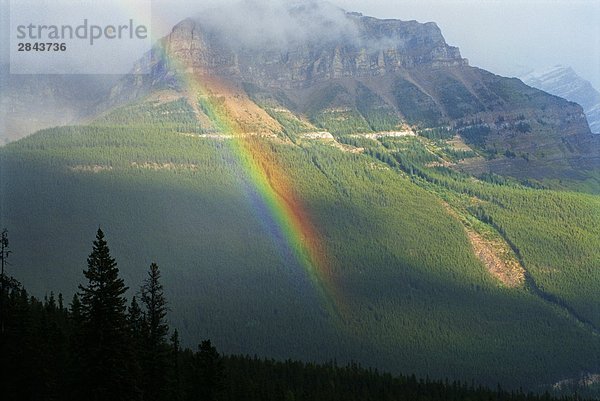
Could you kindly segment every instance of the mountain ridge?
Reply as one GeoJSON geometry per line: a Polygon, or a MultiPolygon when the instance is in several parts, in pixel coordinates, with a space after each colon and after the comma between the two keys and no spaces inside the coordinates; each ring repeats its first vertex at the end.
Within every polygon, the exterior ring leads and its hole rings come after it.
{"type": "MultiPolygon", "coordinates": [[[[478,174],[489,172],[525,178],[524,171],[536,178],[554,178],[575,177],[584,171],[597,167],[600,154],[580,106],[525,85],[520,80],[501,77],[469,65],[457,48],[447,45],[436,23],[421,24],[415,21],[382,20],[336,9],[327,17],[317,17],[320,7],[284,12],[285,22],[294,28],[311,19],[310,30],[291,33],[287,30],[277,31],[284,40],[256,42],[243,38],[245,31],[235,33],[235,21],[227,25],[215,22],[210,15],[197,19],[188,18],[179,23],[153,49],[150,59],[150,76],[126,77],[113,88],[109,104],[121,104],[138,99],[158,90],[167,89],[186,92],[186,80],[196,80],[216,97],[229,96],[218,89],[211,89],[211,81],[219,80],[244,89],[250,99],[277,119],[275,110],[285,110],[296,120],[309,122],[320,131],[330,131],[334,136],[348,134],[344,130],[337,132],[340,120],[355,131],[364,132],[397,130],[407,124],[417,128],[449,128],[462,135],[469,145],[479,149],[485,158],[464,162],[457,168],[478,174]],[[320,30],[325,39],[321,42],[314,41],[314,31],[320,30]],[[505,153],[516,157],[504,157],[505,153]]],[[[268,32],[278,28],[268,27],[272,22],[266,21],[263,29],[268,32]]]]}
{"type": "MultiPolygon", "coordinates": [[[[594,163],[590,132],[580,106],[523,84],[467,65],[432,65],[431,56],[425,65],[402,66],[378,76],[377,52],[373,52],[373,76],[344,76],[355,67],[356,56],[340,49],[341,69],[337,69],[335,37],[353,32],[345,14],[330,14],[334,28],[324,50],[296,54],[301,70],[319,72],[304,88],[279,73],[291,58],[280,60],[253,75],[231,69],[238,48],[197,61],[194,40],[195,22],[180,26],[184,38],[175,49],[189,49],[187,61],[156,46],[149,76],[127,76],[114,87],[102,113],[85,125],[50,128],[1,148],[1,218],[10,231],[19,278],[37,295],[54,289],[69,297],[81,275],[81,264],[90,248],[85,234],[104,227],[124,278],[131,283],[152,260],[159,263],[174,311],[172,318],[187,345],[210,336],[224,352],[316,361],[325,359],[354,360],[374,367],[438,377],[536,389],[580,374],[600,371],[598,295],[600,291],[598,195],[549,188],[552,176],[597,190],[598,181],[583,182],[581,165],[594,163]],[[295,220],[311,220],[318,236],[305,231],[289,237],[283,208],[301,208],[295,220]],[[323,263],[305,264],[307,252],[295,252],[295,245],[318,243],[323,263]],[[224,74],[201,73],[206,66],[224,74]],[[509,172],[520,180],[493,173],[509,172]]],[[[277,50],[256,55],[256,61],[281,53],[281,45],[311,39],[303,33],[272,44],[277,50]]],[[[286,24],[263,26],[266,31],[285,33],[299,24],[283,16],[286,24]]],[[[198,38],[215,44],[224,38],[207,35],[198,38]]],[[[311,30],[317,30],[323,21],[316,18],[311,30]]]]}
{"type": "Polygon", "coordinates": [[[91,118],[102,110],[104,100],[109,96],[110,90],[118,81],[118,77],[110,76],[70,75],[28,75],[10,74],[8,65],[0,65],[0,119],[2,123],[0,127],[0,145],[16,140],[42,129],[60,125],[76,124],[91,118]]]}
{"type": "Polygon", "coordinates": [[[583,107],[589,123],[591,132],[598,134],[600,133],[600,92],[593,87],[591,83],[580,76],[570,67],[565,66],[558,65],[541,70],[532,70],[525,74],[521,74],[521,79],[529,85],[578,103],[583,107]]]}

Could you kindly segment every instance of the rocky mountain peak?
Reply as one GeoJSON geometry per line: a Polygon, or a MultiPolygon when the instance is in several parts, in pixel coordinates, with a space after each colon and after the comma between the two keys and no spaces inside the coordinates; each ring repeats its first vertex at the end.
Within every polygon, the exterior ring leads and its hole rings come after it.
{"type": "Polygon", "coordinates": [[[540,89],[552,94],[580,104],[583,108],[587,118],[591,131],[595,133],[600,133],[600,93],[591,83],[580,76],[569,66],[556,65],[545,69],[529,71],[521,76],[522,80],[533,87],[540,89]]]}
{"type": "MultiPolygon", "coordinates": [[[[274,86],[286,88],[301,87],[323,80],[345,77],[370,77],[422,66],[433,67],[467,65],[467,60],[462,58],[458,48],[450,46],[446,43],[438,26],[434,23],[422,23],[389,19],[382,20],[357,13],[349,13],[325,3],[313,3],[306,5],[282,9],[274,8],[250,9],[232,14],[216,10],[193,19],[186,19],[175,26],[172,31],[162,42],[168,54],[192,73],[235,77],[264,86],[274,86]],[[239,14],[246,14],[242,21],[239,14]],[[254,24],[248,21],[261,21],[254,24]]],[[[157,68],[162,71],[161,61],[156,59],[157,68]]]]}

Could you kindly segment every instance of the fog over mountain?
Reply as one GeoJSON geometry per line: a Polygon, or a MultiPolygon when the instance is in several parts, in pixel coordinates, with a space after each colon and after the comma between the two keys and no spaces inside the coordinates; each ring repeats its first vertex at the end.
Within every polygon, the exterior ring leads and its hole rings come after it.
{"type": "Polygon", "coordinates": [[[237,48],[256,49],[275,47],[285,49],[300,43],[313,42],[325,42],[345,37],[353,43],[360,39],[360,34],[356,27],[346,16],[343,9],[326,2],[304,2],[291,5],[281,1],[277,2],[269,2],[254,0],[245,0],[238,3],[224,3],[207,9],[195,15],[194,19],[208,31],[229,39],[229,45],[237,48]]]}
{"type": "MultiPolygon", "coordinates": [[[[464,57],[468,58],[471,65],[478,66],[499,74],[511,76],[515,64],[529,65],[536,69],[558,64],[570,65],[596,87],[600,87],[600,27],[597,23],[597,17],[600,13],[600,2],[589,0],[573,2],[546,0],[526,1],[506,0],[502,1],[484,0],[401,0],[397,1],[381,0],[370,1],[360,0],[333,0],[329,3],[349,11],[355,11],[378,18],[391,18],[424,22],[436,22],[450,45],[460,47],[464,57]]],[[[226,25],[241,27],[241,32],[263,30],[268,29],[260,26],[266,21],[252,18],[255,14],[251,6],[239,6],[239,0],[208,0],[193,6],[186,0],[156,0],[153,4],[154,16],[153,35],[157,38],[168,34],[173,25],[190,16],[205,13],[208,8],[225,7],[230,11],[220,17],[226,25]]],[[[260,7],[268,7],[279,12],[295,2],[279,0],[255,1],[260,7]]],[[[285,29],[288,34],[294,29],[285,29]]]]}
{"type": "MultiPolygon", "coordinates": [[[[597,22],[597,17],[600,13],[600,2],[593,0],[581,0],[574,2],[546,0],[527,1],[505,0],[501,1],[487,0],[401,0],[397,1],[381,0],[332,0],[331,3],[348,11],[357,11],[374,17],[436,22],[443,32],[449,44],[461,48],[463,56],[469,59],[471,64],[502,75],[511,75],[515,64],[527,65],[537,69],[552,65],[570,65],[583,77],[591,82],[596,88],[600,87],[600,26],[597,22]]],[[[255,6],[239,6],[239,0],[206,0],[198,3],[187,0],[152,0],[153,16],[152,34],[155,40],[168,34],[173,26],[185,18],[206,13],[216,7],[227,7],[228,13],[213,21],[223,21],[226,26],[243,26],[238,32],[251,33],[246,39],[251,40],[268,27],[260,27],[265,21],[253,19],[257,7],[268,7],[277,14],[293,2],[281,0],[254,0],[255,6]]],[[[8,62],[9,36],[9,0],[0,0],[0,58],[4,64],[8,62]]],[[[290,30],[282,26],[286,33],[293,33],[293,25],[290,30]]]]}

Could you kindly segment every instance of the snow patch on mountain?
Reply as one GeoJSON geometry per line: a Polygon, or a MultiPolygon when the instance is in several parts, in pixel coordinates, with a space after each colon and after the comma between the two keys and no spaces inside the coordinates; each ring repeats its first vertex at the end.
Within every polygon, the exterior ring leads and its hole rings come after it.
{"type": "Polygon", "coordinates": [[[593,87],[591,83],[580,76],[570,67],[558,65],[546,69],[530,71],[521,75],[522,81],[531,86],[545,91],[552,94],[580,104],[584,109],[590,129],[593,133],[600,134],[600,92],[593,87]]]}

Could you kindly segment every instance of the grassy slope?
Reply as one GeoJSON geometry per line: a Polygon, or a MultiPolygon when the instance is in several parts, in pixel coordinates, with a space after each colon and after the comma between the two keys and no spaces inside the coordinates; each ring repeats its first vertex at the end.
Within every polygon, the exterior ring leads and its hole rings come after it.
{"type": "MultiPolygon", "coordinates": [[[[252,188],[227,142],[183,136],[175,131],[194,132],[188,111],[157,128],[144,124],[128,128],[103,125],[112,120],[98,121],[96,126],[46,130],[2,149],[2,223],[10,229],[14,274],[38,294],[54,289],[70,294],[82,278],[81,274],[95,228],[102,224],[128,284],[136,288],[151,260],[160,263],[173,312],[172,321],[190,343],[210,336],[223,351],[288,358],[356,360],[390,370],[485,381],[519,385],[551,382],[570,375],[599,369],[600,341],[570,319],[561,309],[524,290],[502,288],[475,258],[459,221],[446,212],[439,198],[443,192],[461,212],[466,193],[484,198],[483,207],[521,251],[524,262],[540,285],[559,294],[593,322],[598,320],[597,302],[598,218],[584,219],[598,207],[598,197],[479,183],[467,179],[442,177],[446,186],[414,178],[365,154],[350,154],[320,143],[298,145],[265,143],[265,147],[296,185],[323,237],[335,271],[335,285],[348,312],[341,316],[331,315],[304,272],[270,235],[261,210],[255,207],[252,188]]],[[[377,151],[394,157],[393,146],[365,140],[377,151]]],[[[402,145],[416,157],[423,153],[420,142],[402,145]]]]}

